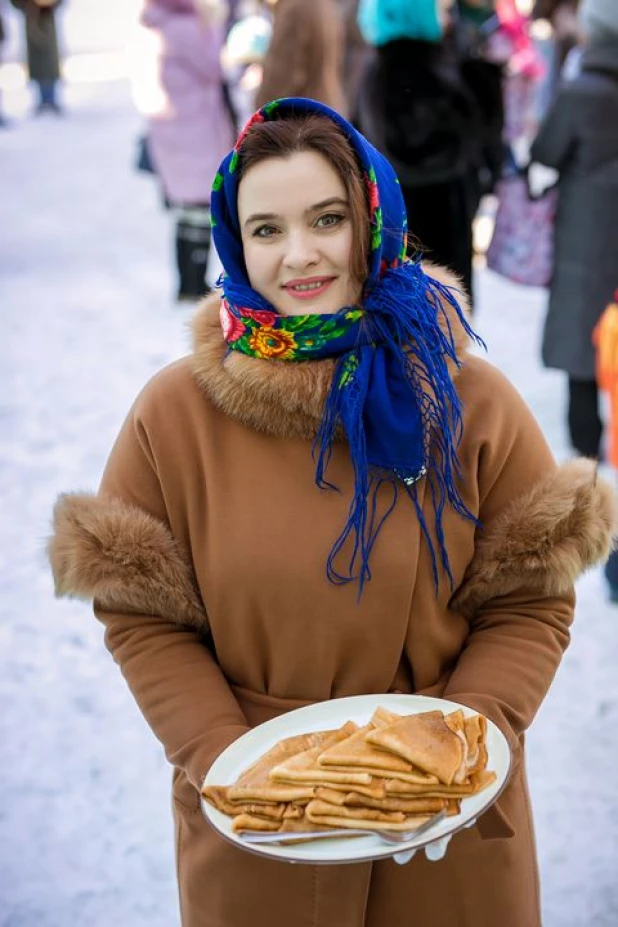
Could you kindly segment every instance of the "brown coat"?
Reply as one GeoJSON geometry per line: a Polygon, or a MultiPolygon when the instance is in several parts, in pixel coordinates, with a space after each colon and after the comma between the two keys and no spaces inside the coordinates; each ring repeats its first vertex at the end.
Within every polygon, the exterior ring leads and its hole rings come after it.
{"type": "Polygon", "coordinates": [[[256,106],[260,107],[273,99],[291,96],[312,98],[326,104],[346,116],[347,108],[342,81],[342,74],[344,50],[344,24],[336,0],[278,0],[275,9],[272,35],[268,51],[264,61],[262,82],[256,96],[256,106]]]}
{"type": "Polygon", "coordinates": [[[335,445],[329,476],[343,491],[339,494],[316,489],[310,447],[332,372],[332,361],[290,364],[226,353],[212,300],[196,316],[194,354],[159,373],[139,396],[112,450],[98,496],[63,496],[57,504],[50,552],[58,593],[95,598],[96,613],[106,627],[106,642],[173,767],[178,869],[184,927],[409,927],[410,922],[428,927],[532,927],[540,925],[537,873],[523,758],[523,737],[549,687],[568,641],[573,609],[572,582],[582,570],[606,556],[615,522],[612,490],[597,480],[592,462],[574,461],[557,468],[530,412],[507,380],[482,359],[468,355],[456,381],[465,408],[465,430],[460,452],[465,502],[481,518],[482,531],[448,511],[443,524],[455,581],[454,597],[444,579],[434,592],[428,551],[412,508],[403,498],[381,532],[372,556],[372,578],[358,604],[356,586],[333,587],[325,577],[325,558],[346,517],[352,471],[345,443],[335,445]],[[420,853],[405,867],[388,861],[333,867],[290,866],[240,851],[212,831],[201,814],[197,787],[218,753],[249,727],[292,708],[333,697],[397,691],[444,695],[490,716],[507,736],[516,760],[511,781],[498,802],[472,829],[456,834],[443,861],[431,863],[420,853]]]}

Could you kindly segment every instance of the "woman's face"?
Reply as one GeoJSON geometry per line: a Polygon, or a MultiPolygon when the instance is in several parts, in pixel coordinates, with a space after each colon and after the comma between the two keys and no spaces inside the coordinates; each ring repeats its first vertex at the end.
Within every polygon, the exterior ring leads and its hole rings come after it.
{"type": "Polygon", "coordinates": [[[353,233],[350,206],[344,184],[336,170],[324,156],[314,151],[301,151],[284,158],[269,158],[250,167],[239,184],[238,208],[245,262],[251,286],[283,315],[322,314],[333,313],[358,301],[362,285],[351,276],[353,233]]]}

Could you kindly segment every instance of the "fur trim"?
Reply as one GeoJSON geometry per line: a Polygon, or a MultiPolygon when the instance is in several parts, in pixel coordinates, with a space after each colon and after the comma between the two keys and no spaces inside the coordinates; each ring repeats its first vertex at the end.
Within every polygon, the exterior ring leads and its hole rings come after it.
{"type": "Polygon", "coordinates": [[[105,610],[154,615],[207,630],[208,624],[192,569],[184,558],[166,525],[140,509],[113,499],[105,499],[87,494],[66,494],[59,497],[54,510],[54,534],[48,543],[48,553],[54,577],[56,595],[93,599],[105,610]]]}
{"type": "Polygon", "coordinates": [[[596,462],[580,458],[567,463],[535,485],[532,490],[512,503],[495,521],[486,535],[478,536],[475,555],[468,569],[465,581],[455,595],[451,604],[454,609],[469,616],[490,599],[524,588],[538,594],[550,596],[565,593],[583,572],[609,557],[613,539],[618,533],[618,501],[611,485],[597,478],[596,462]]]}
{"type": "MultiPolygon", "coordinates": [[[[274,437],[313,440],[317,433],[336,362],[331,359],[299,363],[253,358],[228,349],[223,339],[219,318],[219,296],[215,294],[202,302],[193,321],[193,370],[197,381],[214,405],[224,413],[249,428],[274,437]]],[[[458,357],[467,351],[468,338],[450,305],[444,304],[455,342],[458,357]]],[[[427,264],[425,270],[441,283],[460,291],[460,280],[446,269],[427,264]]],[[[460,293],[458,299],[467,313],[468,304],[460,293]]],[[[458,368],[449,360],[452,375],[456,376],[458,368]]]]}
{"type": "MultiPolygon", "coordinates": [[[[545,597],[567,592],[581,573],[609,556],[612,537],[618,533],[618,503],[610,485],[596,478],[595,463],[581,459],[566,464],[537,484],[530,492],[515,501],[477,541],[477,549],[463,583],[451,603],[452,608],[469,617],[486,601],[522,588],[545,597]]],[[[192,568],[179,549],[167,525],[132,505],[85,494],[61,495],[53,512],[55,533],[47,546],[58,595],[94,599],[104,610],[154,615],[207,632],[208,623],[192,568]]]]}

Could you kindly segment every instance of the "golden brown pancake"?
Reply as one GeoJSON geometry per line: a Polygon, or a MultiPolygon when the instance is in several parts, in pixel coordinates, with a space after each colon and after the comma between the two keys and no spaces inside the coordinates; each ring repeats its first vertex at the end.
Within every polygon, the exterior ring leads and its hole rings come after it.
{"type": "Polygon", "coordinates": [[[428,712],[404,717],[390,726],[369,732],[366,736],[369,742],[402,758],[428,773],[435,775],[442,783],[450,785],[461,765],[465,747],[457,734],[453,733],[440,712],[428,712]]]}
{"type": "Polygon", "coordinates": [[[323,751],[319,756],[319,765],[329,767],[359,767],[376,769],[386,774],[390,771],[410,772],[412,768],[408,762],[383,750],[378,749],[367,742],[366,733],[380,729],[371,723],[361,728],[345,740],[323,751]]]}

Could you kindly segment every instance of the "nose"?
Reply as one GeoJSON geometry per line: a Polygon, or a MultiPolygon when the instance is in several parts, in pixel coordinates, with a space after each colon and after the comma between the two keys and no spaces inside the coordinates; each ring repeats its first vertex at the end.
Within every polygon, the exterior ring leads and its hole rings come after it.
{"type": "Polygon", "coordinates": [[[291,270],[301,270],[316,265],[319,261],[319,252],[310,230],[291,230],[287,236],[285,253],[283,258],[283,262],[286,267],[291,270]]]}

